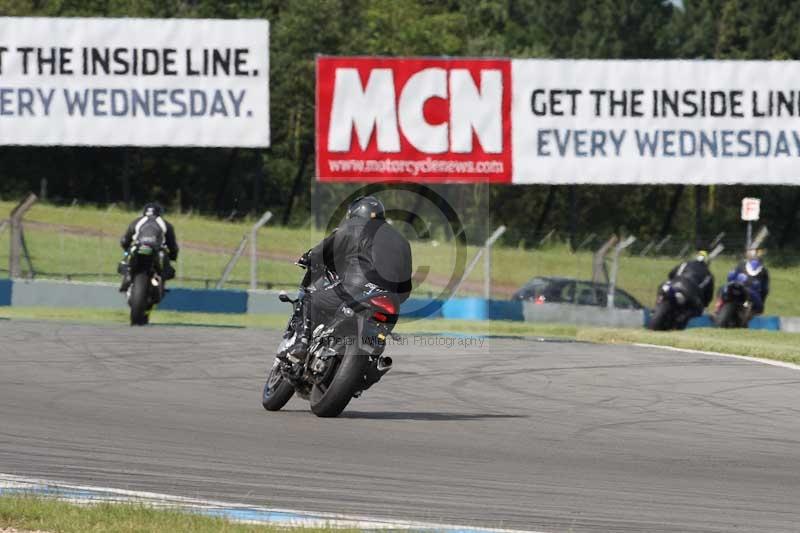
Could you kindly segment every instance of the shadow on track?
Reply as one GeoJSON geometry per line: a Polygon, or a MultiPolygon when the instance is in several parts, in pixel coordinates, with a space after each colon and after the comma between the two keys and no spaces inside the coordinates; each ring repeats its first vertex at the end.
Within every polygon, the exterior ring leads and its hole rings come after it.
{"type": "Polygon", "coordinates": [[[528,415],[492,414],[469,414],[438,412],[371,412],[345,411],[338,418],[363,419],[388,420],[406,420],[429,421],[451,421],[501,419],[530,418],[528,415]]]}

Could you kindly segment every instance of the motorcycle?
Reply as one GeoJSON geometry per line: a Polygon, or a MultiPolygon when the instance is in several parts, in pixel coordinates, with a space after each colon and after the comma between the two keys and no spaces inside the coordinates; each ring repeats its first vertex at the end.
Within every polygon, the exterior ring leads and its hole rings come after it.
{"type": "Polygon", "coordinates": [[[353,399],[358,397],[382,378],[393,367],[391,358],[383,355],[387,338],[392,337],[392,331],[397,322],[399,305],[394,295],[373,285],[362,296],[349,303],[341,305],[332,318],[314,328],[305,360],[301,362],[287,353],[302,330],[305,318],[303,306],[306,295],[338,282],[336,275],[326,269],[314,282],[306,283],[314,274],[308,270],[295,300],[283,293],[279,295],[280,301],[293,304],[293,311],[263,388],[262,405],[267,411],[279,411],[296,394],[310,402],[311,412],[320,417],[337,417],[353,399]]]}
{"type": "Polygon", "coordinates": [[[676,329],[680,330],[685,329],[690,319],[696,314],[691,291],[679,280],[674,282],[668,281],[660,285],[657,295],[656,305],[649,323],[650,329],[657,331],[663,331],[676,329]]]}
{"type": "Polygon", "coordinates": [[[752,317],[752,304],[750,300],[750,295],[748,290],[742,283],[734,281],[727,284],[723,287],[717,304],[716,323],[718,327],[725,328],[744,328],[748,327],[749,322],[752,317]]]}
{"type": "Polygon", "coordinates": [[[166,291],[164,284],[164,270],[166,253],[159,244],[146,238],[141,240],[134,242],[127,254],[127,259],[120,264],[118,272],[124,275],[128,273],[132,281],[126,293],[127,299],[130,309],[130,325],[146,325],[149,321],[149,315],[153,307],[161,302],[166,291]]]}

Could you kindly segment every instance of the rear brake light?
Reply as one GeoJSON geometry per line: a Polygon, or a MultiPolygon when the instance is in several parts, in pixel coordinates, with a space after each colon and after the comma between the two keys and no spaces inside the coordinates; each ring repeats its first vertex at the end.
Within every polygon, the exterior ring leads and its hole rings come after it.
{"type": "Polygon", "coordinates": [[[386,322],[388,319],[387,315],[384,314],[378,311],[374,312],[373,317],[380,322],[386,322]]]}
{"type": "Polygon", "coordinates": [[[374,297],[369,300],[370,304],[384,311],[386,314],[393,315],[397,314],[397,308],[393,300],[387,296],[382,295],[374,297]]]}

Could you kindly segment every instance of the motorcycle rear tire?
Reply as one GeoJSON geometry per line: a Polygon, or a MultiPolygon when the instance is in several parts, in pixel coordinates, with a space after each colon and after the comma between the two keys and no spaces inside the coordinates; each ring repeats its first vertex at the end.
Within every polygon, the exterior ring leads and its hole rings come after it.
{"type": "Polygon", "coordinates": [[[324,390],[318,385],[314,385],[310,397],[311,410],[317,417],[336,417],[343,411],[363,383],[366,367],[369,362],[369,356],[360,352],[354,342],[348,346],[328,385],[324,390]]]}
{"type": "Polygon", "coordinates": [[[664,331],[673,329],[671,313],[671,307],[667,302],[663,302],[657,305],[650,320],[650,329],[656,331],[664,331]]]}
{"type": "Polygon", "coordinates": [[[284,377],[276,378],[275,373],[280,371],[279,365],[274,364],[267,377],[262,393],[262,405],[266,411],[277,411],[286,405],[293,395],[295,391],[294,387],[284,377]],[[270,388],[270,383],[275,378],[277,379],[270,388]]]}
{"type": "Polygon", "coordinates": [[[717,325],[721,328],[731,328],[740,327],[737,318],[737,305],[731,301],[722,306],[717,315],[717,325]]]}
{"type": "Polygon", "coordinates": [[[142,271],[134,275],[129,302],[130,308],[130,322],[132,326],[145,325],[149,322],[148,311],[148,290],[150,281],[148,275],[142,271]]]}

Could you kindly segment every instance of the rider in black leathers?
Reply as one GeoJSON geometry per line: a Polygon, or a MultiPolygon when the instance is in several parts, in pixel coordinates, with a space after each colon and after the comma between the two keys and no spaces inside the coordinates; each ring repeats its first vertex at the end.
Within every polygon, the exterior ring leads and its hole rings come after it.
{"type": "Polygon", "coordinates": [[[176,238],[174,227],[169,222],[162,218],[163,210],[159,204],[149,203],[144,206],[142,215],[130,223],[125,233],[120,240],[120,244],[126,255],[122,263],[123,280],[119,290],[125,293],[133,281],[127,268],[127,253],[142,232],[150,232],[159,236],[165,250],[164,251],[162,272],[164,280],[172,279],[174,275],[174,270],[169,261],[177,260],[179,249],[176,238]]]}
{"type": "Polygon", "coordinates": [[[687,306],[692,312],[692,316],[699,316],[712,300],[714,289],[714,278],[709,268],[710,259],[708,253],[704,251],[699,251],[693,260],[683,262],[671,270],[668,277],[673,284],[680,283],[688,299],[687,306]]]}
{"type": "Polygon", "coordinates": [[[303,329],[289,354],[299,359],[305,358],[313,328],[333,314],[342,303],[349,303],[376,287],[395,294],[400,304],[407,299],[411,291],[412,259],[410,246],[407,239],[386,222],[384,205],[372,195],[355,199],[348,208],[346,220],[327,237],[303,256],[299,262],[308,266],[309,270],[318,269],[323,266],[338,275],[340,281],[324,289],[306,295],[304,303],[305,319],[303,329]]]}

